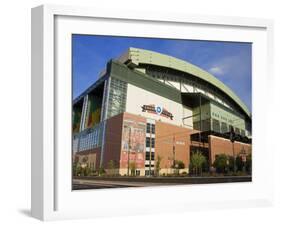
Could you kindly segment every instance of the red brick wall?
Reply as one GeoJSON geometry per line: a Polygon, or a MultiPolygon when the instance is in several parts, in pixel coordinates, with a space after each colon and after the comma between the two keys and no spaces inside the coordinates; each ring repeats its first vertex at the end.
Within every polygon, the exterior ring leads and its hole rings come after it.
{"type": "Polygon", "coordinates": [[[108,168],[108,162],[111,160],[115,161],[116,167],[119,167],[120,159],[121,142],[122,138],[122,129],[123,117],[123,113],[120,114],[115,116],[107,120],[105,135],[104,153],[103,158],[103,166],[105,169],[108,168]]]}
{"type": "MultiPolygon", "coordinates": [[[[233,156],[233,148],[232,143],[231,141],[226,139],[213,136],[209,136],[210,150],[211,163],[213,163],[217,154],[224,154],[228,155],[233,156]]],[[[246,154],[252,153],[251,152],[252,146],[251,144],[247,144],[235,141],[234,144],[234,152],[235,156],[239,154],[244,147],[246,154]]]]}
{"type": "Polygon", "coordinates": [[[166,123],[156,121],[155,128],[156,133],[155,142],[155,165],[157,160],[157,154],[162,158],[160,166],[162,168],[170,168],[173,163],[173,137],[175,137],[175,160],[180,160],[184,162],[185,168],[189,168],[189,161],[190,139],[190,133],[192,130],[182,127],[176,126],[166,123]]]}

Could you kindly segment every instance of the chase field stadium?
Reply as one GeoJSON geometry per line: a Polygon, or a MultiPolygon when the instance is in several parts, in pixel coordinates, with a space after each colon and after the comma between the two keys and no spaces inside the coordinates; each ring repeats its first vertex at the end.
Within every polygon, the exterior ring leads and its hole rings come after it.
{"type": "Polygon", "coordinates": [[[246,155],[251,153],[251,114],[247,107],[233,91],[222,82],[206,71],[188,62],[170,56],[147,50],[135,48],[130,48],[118,59],[109,60],[106,66],[106,70],[100,74],[99,79],[73,101],[73,158],[95,170],[102,168],[109,171],[109,163],[113,163],[115,170],[121,176],[127,175],[148,176],[155,174],[157,159],[161,159],[160,166],[160,174],[168,174],[173,172],[175,162],[179,160],[183,162],[184,166],[181,172],[189,173],[190,157],[197,151],[201,152],[206,158],[209,166],[213,163],[217,155],[223,153],[231,156],[246,155]],[[230,140],[231,134],[236,136],[230,140]]]}

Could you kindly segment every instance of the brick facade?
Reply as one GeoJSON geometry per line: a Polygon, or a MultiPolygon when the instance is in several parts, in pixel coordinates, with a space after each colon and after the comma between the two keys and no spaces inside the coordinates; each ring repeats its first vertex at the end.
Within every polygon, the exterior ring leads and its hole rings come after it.
{"type": "MultiPolygon", "coordinates": [[[[106,124],[105,139],[103,153],[103,161],[102,165],[107,171],[109,161],[113,160],[117,172],[122,175],[127,175],[128,164],[134,163],[137,171],[138,169],[142,177],[145,171],[146,127],[147,119],[141,116],[128,113],[122,113],[107,120],[106,124]],[[125,134],[126,125],[131,130],[130,140],[128,143],[128,130],[125,134]]],[[[203,144],[195,141],[191,141],[190,136],[193,133],[198,131],[183,127],[159,121],[155,121],[155,149],[154,162],[155,168],[157,163],[157,156],[161,156],[160,167],[160,174],[166,174],[174,172],[172,167],[174,160],[179,160],[183,162],[186,168],[181,170],[181,172],[188,172],[189,168],[191,151],[192,148],[200,147],[204,149],[211,165],[214,161],[217,154],[225,154],[233,157],[233,147],[230,140],[211,135],[208,136],[208,142],[203,144]],[[175,150],[173,153],[173,146],[175,146],[175,150]]],[[[101,154],[101,148],[93,149],[79,152],[75,154],[74,158],[78,158],[79,162],[87,164],[95,169],[100,168],[101,154]]],[[[234,150],[235,156],[239,155],[242,151],[246,155],[252,152],[252,145],[235,141],[234,144],[234,150]]]]}
{"type": "Polygon", "coordinates": [[[214,136],[209,136],[209,141],[210,149],[209,147],[210,155],[210,162],[213,163],[215,159],[215,156],[219,154],[225,154],[231,156],[233,156],[233,147],[232,145],[234,145],[234,154],[235,156],[239,155],[243,150],[245,153],[246,154],[250,154],[252,150],[252,145],[235,141],[234,144],[232,144],[232,142],[230,140],[214,136]]]}
{"type": "Polygon", "coordinates": [[[183,161],[186,169],[188,168],[189,164],[189,158],[190,134],[193,130],[158,121],[156,121],[155,136],[155,161],[157,161],[158,154],[161,158],[160,166],[162,173],[169,172],[173,164],[173,160],[179,160],[183,161]],[[175,154],[173,154],[173,145],[175,145],[175,154]]]}
{"type": "Polygon", "coordinates": [[[109,161],[113,161],[115,166],[118,168],[120,167],[121,150],[122,136],[123,115],[124,114],[119,114],[107,120],[106,125],[106,133],[104,146],[103,161],[103,166],[106,170],[108,167],[108,163],[109,161]]]}

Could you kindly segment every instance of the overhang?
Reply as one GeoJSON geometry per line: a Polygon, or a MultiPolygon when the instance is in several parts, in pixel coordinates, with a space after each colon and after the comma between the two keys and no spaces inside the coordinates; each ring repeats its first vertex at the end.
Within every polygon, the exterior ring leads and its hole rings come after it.
{"type": "Polygon", "coordinates": [[[190,74],[191,74],[211,84],[220,90],[232,99],[243,111],[250,118],[250,112],[246,105],[242,102],[240,98],[226,85],[219,80],[211,74],[204,70],[188,62],[179,59],[174,57],[152,51],[136,48],[130,47],[127,52],[126,52],[118,59],[121,63],[130,62],[131,66],[137,66],[141,64],[147,64],[170,68],[190,74]]]}

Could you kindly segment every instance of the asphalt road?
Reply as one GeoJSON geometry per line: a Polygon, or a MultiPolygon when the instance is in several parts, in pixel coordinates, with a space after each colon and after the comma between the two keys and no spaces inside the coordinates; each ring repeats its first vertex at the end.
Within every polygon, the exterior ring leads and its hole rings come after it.
{"type": "Polygon", "coordinates": [[[251,182],[251,177],[239,177],[217,177],[209,178],[211,177],[206,178],[202,177],[192,178],[138,178],[95,178],[91,177],[75,178],[73,180],[73,187],[72,185],[73,190],[90,189],[116,188],[140,187],[153,186],[173,185],[186,184],[196,184],[219,183],[243,182],[251,182]]]}

